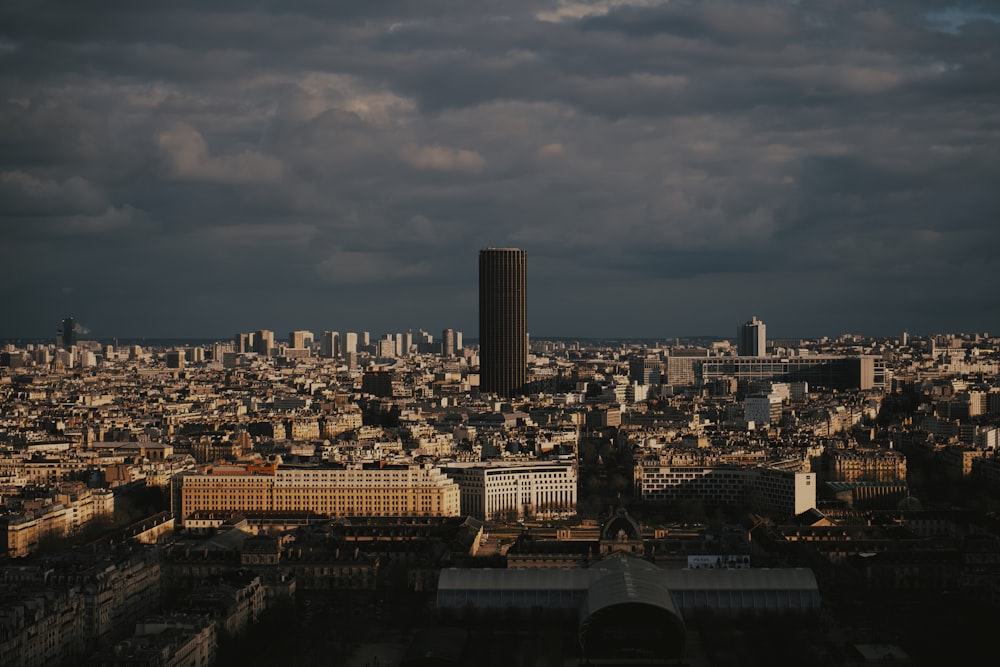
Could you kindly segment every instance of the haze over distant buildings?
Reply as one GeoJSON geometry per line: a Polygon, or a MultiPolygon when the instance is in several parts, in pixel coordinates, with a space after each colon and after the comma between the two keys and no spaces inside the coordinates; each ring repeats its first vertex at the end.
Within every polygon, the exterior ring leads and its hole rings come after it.
{"type": "Polygon", "coordinates": [[[62,1],[0,5],[0,230],[1,336],[52,337],[54,319],[71,313],[97,336],[226,336],[268,325],[278,331],[452,326],[476,338],[475,250],[515,245],[531,254],[533,288],[527,304],[532,336],[732,336],[733,313],[755,312],[774,331],[797,336],[1000,330],[995,289],[999,240],[995,111],[1000,103],[1000,23],[988,4],[921,0],[893,3],[578,1],[471,3],[431,0],[418,3],[140,5],[103,10],[62,1]]]}

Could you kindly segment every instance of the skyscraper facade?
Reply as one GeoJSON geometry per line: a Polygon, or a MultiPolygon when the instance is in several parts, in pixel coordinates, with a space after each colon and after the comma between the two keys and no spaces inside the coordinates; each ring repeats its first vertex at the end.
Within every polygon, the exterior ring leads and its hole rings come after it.
{"type": "Polygon", "coordinates": [[[739,326],[737,334],[738,356],[762,357],[766,355],[766,328],[765,324],[753,316],[751,320],[739,326]]]}
{"type": "Polygon", "coordinates": [[[632,359],[629,364],[630,370],[630,380],[641,385],[656,385],[661,383],[661,362],[659,357],[647,357],[632,359]]]}
{"type": "Polygon", "coordinates": [[[321,338],[321,357],[326,358],[334,358],[340,356],[340,337],[339,332],[333,331],[323,331],[321,338]]]}
{"type": "Polygon", "coordinates": [[[479,251],[479,320],[481,391],[507,397],[518,395],[526,383],[527,339],[526,316],[526,252],[515,248],[490,248],[479,251]]]}
{"type": "Polygon", "coordinates": [[[60,347],[67,350],[76,345],[77,339],[77,332],[75,322],[73,316],[62,320],[62,326],[59,332],[58,342],[60,347]]]}
{"type": "Polygon", "coordinates": [[[274,332],[269,330],[260,330],[255,333],[255,350],[259,355],[270,356],[274,347],[274,332]]]}
{"type": "Polygon", "coordinates": [[[347,332],[344,336],[343,354],[348,354],[357,353],[358,349],[358,334],[354,332],[347,332]]]}
{"type": "Polygon", "coordinates": [[[288,343],[289,347],[297,349],[302,349],[307,347],[307,338],[311,338],[312,336],[310,332],[302,330],[297,330],[289,333],[288,343]]]}
{"type": "Polygon", "coordinates": [[[455,333],[453,329],[444,329],[442,333],[441,348],[441,354],[445,357],[455,357],[455,333]]]}

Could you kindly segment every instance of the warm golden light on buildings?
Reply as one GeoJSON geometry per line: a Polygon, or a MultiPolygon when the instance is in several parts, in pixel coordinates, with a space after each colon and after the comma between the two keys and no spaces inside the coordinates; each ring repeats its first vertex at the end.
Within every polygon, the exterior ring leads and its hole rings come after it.
{"type": "Polygon", "coordinates": [[[344,467],[282,467],[262,465],[229,465],[205,466],[198,472],[175,478],[175,498],[183,519],[200,510],[217,510],[257,512],[284,512],[309,511],[333,517],[352,516],[458,516],[460,512],[460,494],[458,485],[433,466],[369,466],[357,464],[344,467]]]}

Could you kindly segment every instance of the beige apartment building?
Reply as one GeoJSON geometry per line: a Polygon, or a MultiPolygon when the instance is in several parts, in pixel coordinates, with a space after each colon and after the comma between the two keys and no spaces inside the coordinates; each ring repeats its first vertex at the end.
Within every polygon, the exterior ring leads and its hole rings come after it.
{"type": "Polygon", "coordinates": [[[37,549],[41,541],[49,536],[60,537],[72,534],[98,516],[113,517],[115,504],[113,492],[105,489],[90,489],[80,482],[65,482],[58,485],[54,499],[26,501],[21,512],[0,517],[0,531],[3,535],[6,553],[14,558],[26,556],[37,549]]]}
{"type": "Polygon", "coordinates": [[[174,477],[174,503],[182,520],[199,511],[275,512],[282,513],[308,511],[332,517],[353,516],[460,516],[460,494],[458,485],[439,469],[429,465],[404,465],[353,464],[345,466],[322,466],[284,467],[261,465],[232,465],[204,466],[197,472],[174,477]]]}
{"type": "Polygon", "coordinates": [[[895,450],[851,448],[827,450],[824,455],[824,461],[829,480],[834,481],[860,481],[889,482],[906,481],[907,477],[906,457],[900,452],[895,450]]]}

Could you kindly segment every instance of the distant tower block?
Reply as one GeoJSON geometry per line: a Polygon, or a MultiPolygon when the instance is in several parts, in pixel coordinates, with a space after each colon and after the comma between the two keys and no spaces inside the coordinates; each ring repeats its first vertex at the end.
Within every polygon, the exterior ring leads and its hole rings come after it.
{"type": "Polygon", "coordinates": [[[761,357],[766,356],[766,328],[765,324],[753,316],[751,320],[739,326],[737,334],[738,348],[738,352],[739,356],[761,357]]]}
{"type": "Polygon", "coordinates": [[[77,342],[77,334],[76,325],[73,317],[69,317],[62,320],[61,327],[58,333],[58,346],[67,350],[71,349],[77,342]]]}
{"type": "Polygon", "coordinates": [[[455,332],[451,329],[444,329],[442,333],[441,350],[442,357],[455,357],[455,332]]]}
{"type": "Polygon", "coordinates": [[[358,350],[358,334],[353,332],[347,332],[344,336],[343,354],[356,354],[358,350]]]}
{"type": "MultiPolygon", "coordinates": [[[[339,332],[333,331],[324,331],[321,335],[321,356],[324,358],[335,358],[339,356],[341,352],[340,345],[340,336],[339,332]]],[[[356,338],[355,340],[355,349],[356,347],[356,338]]]]}
{"type": "Polygon", "coordinates": [[[526,383],[527,339],[526,314],[526,252],[513,248],[490,248],[479,251],[479,319],[481,391],[507,397],[519,395],[526,383]]]}

